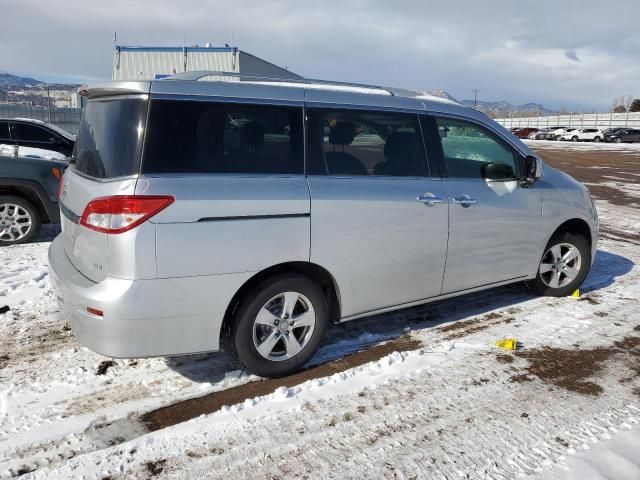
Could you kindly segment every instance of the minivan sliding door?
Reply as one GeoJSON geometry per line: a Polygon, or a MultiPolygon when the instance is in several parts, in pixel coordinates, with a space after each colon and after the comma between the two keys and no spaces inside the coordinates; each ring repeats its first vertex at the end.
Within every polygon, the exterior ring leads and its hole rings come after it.
{"type": "Polygon", "coordinates": [[[417,113],[315,107],[311,105],[307,110],[308,145],[307,168],[311,197],[311,261],[325,267],[336,279],[341,296],[343,318],[375,310],[409,303],[440,294],[446,252],[447,232],[447,205],[441,179],[431,177],[417,113]]]}

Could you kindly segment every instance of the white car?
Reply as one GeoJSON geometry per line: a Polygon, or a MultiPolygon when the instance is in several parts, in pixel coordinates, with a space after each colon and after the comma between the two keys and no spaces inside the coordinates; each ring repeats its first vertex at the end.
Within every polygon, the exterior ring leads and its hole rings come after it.
{"type": "Polygon", "coordinates": [[[576,130],[572,128],[558,126],[557,128],[552,127],[547,130],[544,136],[544,140],[560,140],[563,135],[571,131],[576,130]]]}
{"type": "Polygon", "coordinates": [[[561,140],[574,141],[574,142],[581,141],[588,141],[599,142],[604,139],[604,133],[600,130],[596,128],[585,128],[583,129],[576,129],[572,131],[569,131],[561,136],[561,140]]]}

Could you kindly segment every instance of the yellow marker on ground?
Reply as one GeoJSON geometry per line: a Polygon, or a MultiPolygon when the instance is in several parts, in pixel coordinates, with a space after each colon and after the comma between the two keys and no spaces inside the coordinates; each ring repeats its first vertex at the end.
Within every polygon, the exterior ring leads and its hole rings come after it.
{"type": "Polygon", "coordinates": [[[579,289],[576,289],[571,295],[571,297],[576,298],[580,298],[580,293],[579,289]]]}
{"type": "Polygon", "coordinates": [[[504,338],[495,342],[495,346],[509,350],[516,350],[517,346],[517,340],[514,338],[504,338]]]}

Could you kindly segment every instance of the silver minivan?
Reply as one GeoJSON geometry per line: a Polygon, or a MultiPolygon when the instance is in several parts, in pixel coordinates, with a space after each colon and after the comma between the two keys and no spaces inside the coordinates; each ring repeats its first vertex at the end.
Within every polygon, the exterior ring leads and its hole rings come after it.
{"type": "Polygon", "coordinates": [[[90,349],[111,357],[167,356],[226,349],[249,371],[262,376],[284,376],[303,366],[318,349],[328,325],[524,280],[541,295],[565,296],[575,290],[586,277],[596,251],[598,218],[587,187],[541,161],[524,143],[481,113],[448,101],[396,89],[328,82],[221,75],[210,72],[194,72],[152,82],[118,82],[93,86],[81,92],[88,97],[71,162],[59,188],[62,231],[48,250],[52,283],[76,337],[90,349]]]}

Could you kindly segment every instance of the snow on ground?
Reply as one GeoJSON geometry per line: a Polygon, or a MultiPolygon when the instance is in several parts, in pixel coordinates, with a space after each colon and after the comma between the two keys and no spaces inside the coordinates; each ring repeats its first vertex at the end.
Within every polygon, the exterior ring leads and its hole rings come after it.
{"type": "Polygon", "coordinates": [[[587,479],[636,480],[640,478],[640,425],[636,424],[630,430],[622,432],[614,436],[604,436],[605,440],[573,453],[567,460],[567,464],[565,468],[547,471],[543,471],[542,479],[547,480],[582,480],[587,479]]]}
{"type": "MultiPolygon", "coordinates": [[[[147,478],[151,477],[310,478],[527,478],[637,478],[640,422],[640,358],[633,339],[640,336],[640,241],[637,237],[640,214],[637,208],[598,201],[603,233],[596,259],[579,299],[534,297],[520,284],[331,327],[326,343],[313,362],[326,362],[378,342],[407,334],[421,345],[409,351],[397,352],[345,371],[273,392],[149,434],[139,415],[159,407],[260,380],[237,369],[224,353],[160,359],[117,360],[112,363],[78,344],[59,314],[47,279],[46,250],[56,228],[48,228],[36,243],[0,249],[0,307],[7,304],[12,310],[0,316],[0,478],[22,474],[35,478],[147,478]],[[515,354],[495,348],[495,340],[515,336],[524,348],[515,354]],[[552,365],[568,355],[558,375],[554,376],[552,365]],[[576,367],[592,365],[585,377],[576,367]]],[[[627,181],[623,187],[628,195],[640,195],[627,181]]],[[[616,187],[618,180],[603,179],[616,187]]]]}

